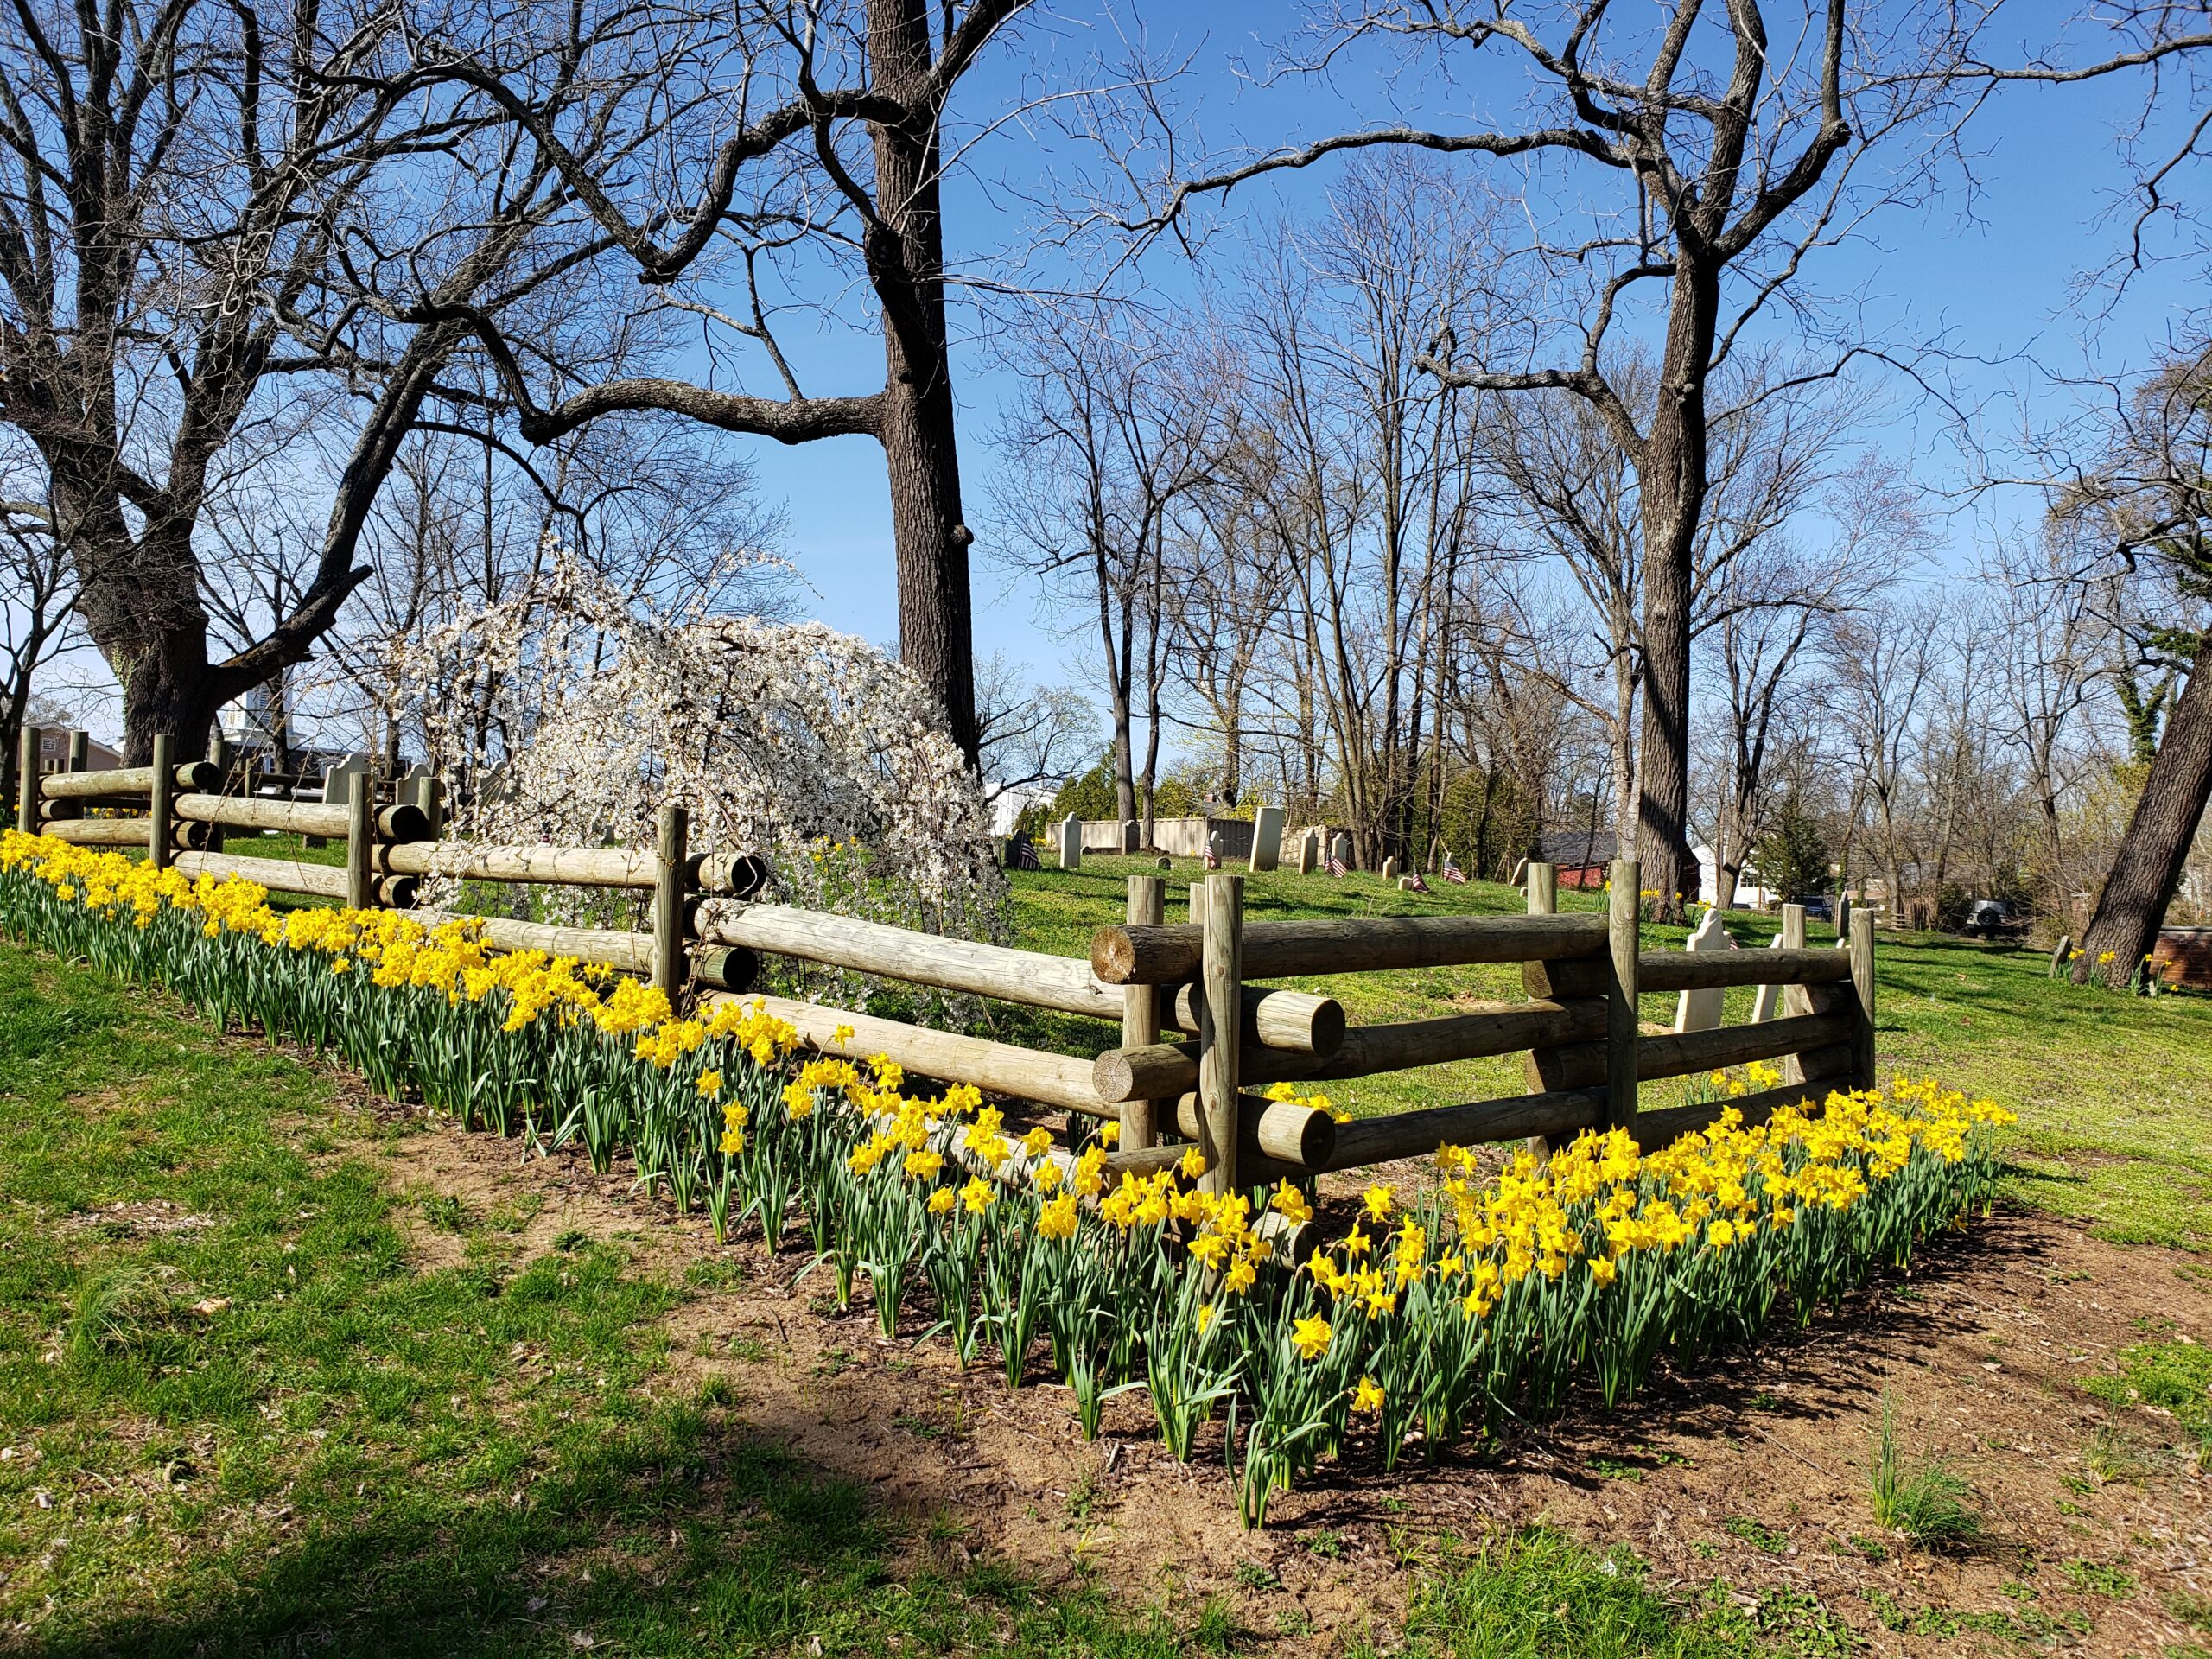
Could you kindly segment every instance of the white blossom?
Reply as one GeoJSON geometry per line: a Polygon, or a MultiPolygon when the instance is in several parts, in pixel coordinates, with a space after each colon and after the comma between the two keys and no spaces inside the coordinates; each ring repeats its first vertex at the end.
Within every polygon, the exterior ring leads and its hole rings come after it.
{"type": "MultiPolygon", "coordinates": [[[[992,851],[981,784],[945,732],[941,711],[912,672],[865,641],[813,622],[783,624],[743,616],[670,617],[625,598],[575,561],[556,555],[528,591],[465,617],[403,649],[403,671],[417,685],[440,688],[424,714],[436,768],[463,781],[452,833],[478,842],[653,846],[657,810],[671,802],[690,808],[691,849],[759,853],[773,868],[766,899],[964,938],[1004,940],[1007,889],[992,851]]],[[[547,912],[569,921],[604,915],[605,898],[549,889],[547,912]]],[[[817,988],[854,994],[861,987],[832,979],[817,988]]]]}

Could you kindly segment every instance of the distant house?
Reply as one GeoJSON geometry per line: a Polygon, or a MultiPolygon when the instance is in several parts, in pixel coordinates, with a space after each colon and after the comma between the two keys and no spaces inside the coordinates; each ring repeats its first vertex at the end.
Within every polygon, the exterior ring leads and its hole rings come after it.
{"type": "MultiPolygon", "coordinates": [[[[50,727],[42,728],[39,768],[41,773],[68,772],[72,734],[69,730],[50,727]]],[[[120,752],[88,735],[85,770],[95,772],[116,770],[123,765],[120,752]]]]}
{"type": "Polygon", "coordinates": [[[1593,890],[1605,887],[1611,862],[1617,857],[1617,838],[1612,832],[1552,831],[1538,836],[1530,856],[1535,861],[1552,863],[1556,868],[1559,887],[1593,890]]]}
{"type": "Polygon", "coordinates": [[[1032,805],[1049,806],[1053,798],[1053,791],[1033,787],[1026,788],[1017,786],[1005,790],[990,803],[991,820],[990,835],[995,837],[1003,837],[1013,834],[1020,816],[1032,805]]]}
{"type": "MultiPolygon", "coordinates": [[[[1782,895],[1763,887],[1748,875],[1739,871],[1733,904],[1738,909],[1764,910],[1781,900],[1782,895]]],[[[1698,866],[1700,896],[1717,903],[1720,886],[1717,855],[1712,846],[1700,845],[1693,849],[1698,866]]]]}

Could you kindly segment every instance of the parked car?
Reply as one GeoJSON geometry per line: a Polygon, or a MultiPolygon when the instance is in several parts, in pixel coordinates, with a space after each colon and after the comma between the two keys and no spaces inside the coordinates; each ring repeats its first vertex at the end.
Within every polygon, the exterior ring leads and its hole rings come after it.
{"type": "Polygon", "coordinates": [[[1789,902],[1803,906],[1808,919],[1833,920],[1834,912],[1832,898],[1825,894],[1814,894],[1799,897],[1789,902]]]}
{"type": "Polygon", "coordinates": [[[1965,937],[1991,939],[2013,935],[2024,931],[2026,922],[2015,917],[2010,907],[2002,901],[1986,899],[1971,900],[1960,931],[1965,937]]]}

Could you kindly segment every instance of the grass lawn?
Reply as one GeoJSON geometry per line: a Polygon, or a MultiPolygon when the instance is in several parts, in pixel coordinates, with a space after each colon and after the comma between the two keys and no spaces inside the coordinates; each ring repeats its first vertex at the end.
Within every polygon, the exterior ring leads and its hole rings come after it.
{"type": "Polygon", "coordinates": [[[486,1217],[460,1263],[430,1271],[411,1262],[382,1148],[402,1128],[357,1108],[326,1075],[251,1045],[219,1039],[142,994],[0,945],[0,1647],[27,1638],[47,1654],[319,1653],[524,1655],[603,1645],[625,1653],[873,1651],[1161,1654],[1185,1649],[1167,1623],[1111,1607],[1096,1592],[1045,1595],[998,1568],[939,1572],[848,1484],[823,1478],[741,1432],[723,1404],[661,1393],[662,1315],[684,1290],[632,1266],[622,1243],[582,1242],[521,1262],[504,1237],[515,1218],[486,1217]]]}

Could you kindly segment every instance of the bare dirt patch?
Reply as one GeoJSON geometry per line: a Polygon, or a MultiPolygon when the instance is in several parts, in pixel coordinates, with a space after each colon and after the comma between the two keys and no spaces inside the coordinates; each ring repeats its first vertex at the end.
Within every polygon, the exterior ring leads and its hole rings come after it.
{"type": "MultiPolygon", "coordinates": [[[[1888,1277],[1804,1332],[1779,1325],[1758,1346],[1693,1376],[1662,1375],[1630,1407],[1605,1414],[1594,1402],[1486,1452],[1456,1447],[1430,1465],[1416,1451],[1393,1473],[1360,1450],[1276,1503],[1264,1535],[1240,1530],[1215,1428],[1188,1468],[1165,1455],[1141,1390],[1109,1402],[1100,1440],[1081,1440],[1066,1389],[1040,1382],[1010,1394],[995,1369],[959,1372],[917,1313],[887,1342],[862,1303],[840,1315],[795,1243],[771,1256],[754,1230],[719,1248],[702,1217],[677,1218],[568,1154],[523,1160],[519,1143],[439,1126],[391,1143],[397,1184],[461,1199],[472,1215],[523,1217],[505,1236],[525,1255],[578,1235],[620,1240],[639,1266],[691,1288],[666,1321],[671,1389],[715,1388],[741,1424],[815,1464],[861,1481],[948,1555],[1004,1555],[1049,1580],[1085,1575],[1131,1599],[1224,1597],[1255,1637],[1298,1632],[1280,1650],[1335,1652],[1357,1633],[1382,1639],[1402,1624],[1414,1574],[1442,1545],[1543,1522],[1600,1548],[1624,1543],[1653,1564],[1655,1582],[1695,1590],[1723,1578],[1744,1598],[1788,1592],[1818,1599],[1883,1655],[2042,1649],[2141,1656],[2206,1638],[2184,1623],[2212,1601],[2212,1487],[2171,1416],[2139,1406],[2113,1409],[2083,1390],[2131,1343],[2212,1337],[2212,1289],[2196,1259],[2154,1247],[2114,1245],[2039,1215],[2001,1214],[1928,1249],[1911,1275],[1888,1277]],[[1984,1535],[1968,1548],[1931,1554],[1876,1527],[1868,1502],[1874,1430],[1886,1394],[1908,1462],[1937,1459],[1968,1484],[1984,1535]]],[[[1324,1195],[1342,1205],[1359,1180],[1331,1180],[1324,1195]]]]}

